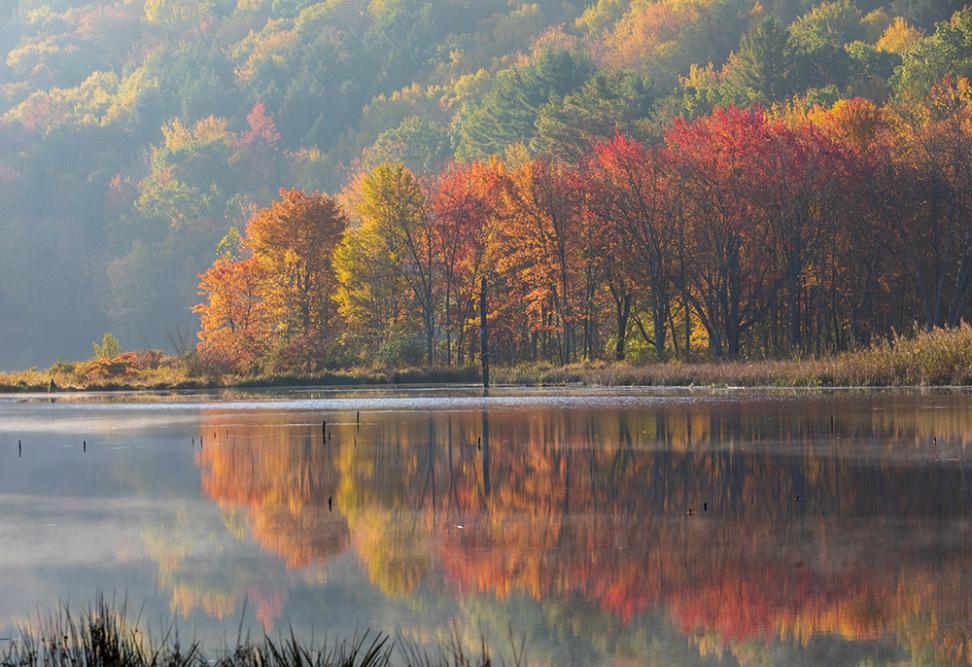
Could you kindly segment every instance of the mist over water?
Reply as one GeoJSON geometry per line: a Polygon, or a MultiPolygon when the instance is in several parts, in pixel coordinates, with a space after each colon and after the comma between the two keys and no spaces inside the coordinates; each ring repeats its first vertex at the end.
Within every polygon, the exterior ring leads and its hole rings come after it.
{"type": "Polygon", "coordinates": [[[156,395],[139,401],[124,395],[92,395],[48,402],[40,397],[0,402],[0,629],[4,638],[32,614],[65,600],[82,607],[100,591],[126,598],[150,625],[175,615],[184,631],[217,648],[233,638],[242,613],[251,630],[349,637],[366,626],[430,642],[448,633],[454,620],[471,645],[482,631],[501,654],[513,629],[535,664],[786,665],[967,664],[972,636],[972,488],[972,396],[956,393],[795,393],[505,390],[484,398],[472,389],[156,395]]]}

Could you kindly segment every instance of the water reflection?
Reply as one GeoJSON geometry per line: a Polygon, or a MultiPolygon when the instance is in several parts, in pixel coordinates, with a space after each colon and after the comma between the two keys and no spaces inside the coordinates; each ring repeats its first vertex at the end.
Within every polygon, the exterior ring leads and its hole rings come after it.
{"type": "Polygon", "coordinates": [[[8,584],[0,604],[0,628],[57,598],[90,599],[95,586],[149,599],[149,609],[175,611],[211,638],[238,619],[245,601],[264,630],[323,628],[345,635],[366,624],[428,640],[445,633],[455,618],[475,644],[480,628],[500,644],[512,628],[526,635],[529,656],[538,664],[755,665],[972,664],[972,493],[966,479],[972,470],[972,397],[961,395],[681,396],[676,400],[603,392],[591,402],[578,395],[501,395],[494,401],[436,393],[364,401],[354,396],[289,396],[286,402],[215,403],[202,401],[138,404],[0,405],[0,437],[29,438],[23,460],[0,445],[0,572],[8,584]],[[88,453],[75,446],[82,436],[90,442],[88,453]]]}
{"type": "Polygon", "coordinates": [[[807,656],[824,644],[831,664],[928,656],[945,664],[967,664],[972,626],[972,534],[968,521],[972,492],[967,485],[972,416],[964,398],[883,398],[727,401],[662,405],[647,409],[554,409],[372,414],[360,429],[352,416],[340,415],[324,440],[319,425],[288,426],[294,415],[267,416],[228,431],[222,418],[204,419],[199,433],[216,437],[198,456],[204,492],[226,510],[242,511],[249,534],[293,568],[318,568],[349,550],[360,560],[370,581],[388,597],[426,605],[429,595],[457,599],[500,624],[529,599],[535,654],[553,660],[563,656],[560,639],[583,644],[590,659],[645,650],[644,628],[663,622],[673,644],[685,643],[699,658],[741,658],[760,651],[807,656]]]}

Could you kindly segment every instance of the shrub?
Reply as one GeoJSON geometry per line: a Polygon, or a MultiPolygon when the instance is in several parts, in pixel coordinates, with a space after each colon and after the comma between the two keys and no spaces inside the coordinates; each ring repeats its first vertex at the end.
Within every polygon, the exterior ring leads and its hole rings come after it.
{"type": "Polygon", "coordinates": [[[117,338],[110,332],[106,332],[103,336],[100,346],[97,342],[92,343],[95,357],[101,359],[115,357],[121,352],[121,345],[117,338]]]}

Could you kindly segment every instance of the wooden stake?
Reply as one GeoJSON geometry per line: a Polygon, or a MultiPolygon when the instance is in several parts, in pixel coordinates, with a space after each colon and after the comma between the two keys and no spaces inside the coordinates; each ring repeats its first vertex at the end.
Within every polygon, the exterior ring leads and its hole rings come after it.
{"type": "Polygon", "coordinates": [[[487,316],[488,312],[487,293],[487,283],[485,275],[481,278],[480,301],[480,351],[483,388],[489,388],[490,384],[489,371],[490,363],[489,352],[488,317],[487,316]]]}

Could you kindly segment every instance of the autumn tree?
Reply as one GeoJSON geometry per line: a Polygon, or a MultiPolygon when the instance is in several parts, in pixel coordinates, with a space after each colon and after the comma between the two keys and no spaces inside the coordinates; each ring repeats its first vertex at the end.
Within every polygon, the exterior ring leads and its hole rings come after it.
{"type": "Polygon", "coordinates": [[[407,312],[410,299],[407,285],[394,265],[393,259],[374,221],[366,221],[360,225],[348,227],[341,242],[335,251],[334,262],[338,283],[334,298],[345,327],[344,335],[351,359],[371,361],[377,358],[388,363],[402,363],[406,361],[401,354],[393,352],[394,344],[409,336],[407,312]]]}
{"type": "Polygon", "coordinates": [[[611,238],[610,252],[618,257],[619,275],[610,284],[616,307],[617,321],[615,359],[624,359],[624,343],[630,315],[632,291],[646,292],[651,305],[652,323],[651,341],[659,358],[664,357],[671,309],[671,296],[675,266],[674,184],[668,171],[666,157],[618,133],[612,140],[597,144],[587,166],[589,193],[587,199],[589,209],[611,238]]]}
{"type": "Polygon", "coordinates": [[[762,111],[729,108],[692,122],[678,121],[666,135],[677,177],[682,182],[683,196],[677,218],[684,227],[680,251],[687,269],[679,285],[707,331],[711,353],[738,356],[744,334],[760,320],[766,305],[766,291],[772,276],[773,265],[771,221],[757,212],[755,199],[762,186],[763,153],[770,141],[762,111]]]}
{"type": "Polygon", "coordinates": [[[267,111],[265,104],[261,101],[256,103],[246,118],[248,128],[239,136],[237,160],[243,163],[251,191],[258,191],[264,188],[269,188],[280,165],[281,156],[279,148],[281,137],[273,117],[267,111]]]}
{"type": "Polygon", "coordinates": [[[965,77],[972,76],[972,7],[967,6],[954,14],[949,21],[944,21],[936,26],[933,34],[916,41],[903,56],[901,66],[896,70],[892,83],[896,94],[901,100],[920,101],[927,95],[935,85],[948,77],[965,77]]]}
{"type": "Polygon", "coordinates": [[[433,366],[437,327],[438,289],[438,261],[432,217],[427,204],[427,194],[417,177],[401,164],[390,164],[377,167],[361,181],[360,201],[357,212],[364,224],[372,226],[386,248],[394,269],[408,286],[421,315],[426,345],[426,362],[429,367],[433,366]]]}
{"type": "Polygon", "coordinates": [[[335,309],[331,297],[336,285],[331,258],[347,224],[347,219],[335,200],[319,193],[308,195],[296,190],[281,190],[279,199],[269,207],[258,211],[247,224],[245,244],[267,273],[263,294],[275,328],[288,340],[298,341],[309,352],[323,348],[333,335],[335,309]]]}
{"type": "Polygon", "coordinates": [[[334,336],[336,321],[332,295],[337,286],[331,257],[347,225],[347,219],[334,199],[318,193],[308,195],[296,190],[281,190],[279,199],[269,207],[257,211],[249,221],[238,247],[248,256],[239,259],[229,253],[220,258],[201,278],[199,291],[207,300],[195,308],[201,317],[200,350],[216,354],[229,363],[250,368],[258,362],[268,362],[266,355],[275,350],[279,357],[274,363],[287,367],[314,368],[322,362],[334,336]]]}
{"type": "Polygon", "coordinates": [[[465,349],[474,342],[476,336],[469,336],[467,322],[472,318],[479,299],[479,281],[488,271],[486,253],[493,213],[491,174],[496,164],[473,163],[465,166],[454,164],[447,167],[435,181],[431,204],[433,219],[433,236],[440,265],[444,292],[444,325],[446,337],[446,363],[451,365],[454,347],[457,364],[463,365],[467,358],[465,349]]]}
{"type": "Polygon", "coordinates": [[[574,336],[576,273],[581,266],[578,190],[574,173],[563,165],[536,160],[529,160],[503,171],[498,181],[497,220],[497,270],[523,286],[527,309],[533,320],[534,331],[554,335],[558,359],[563,363],[573,360],[576,353],[574,336]]]}
{"type": "Polygon", "coordinates": [[[770,139],[762,152],[760,173],[762,185],[752,214],[765,217],[770,229],[777,268],[769,305],[778,317],[785,311],[787,333],[773,341],[779,346],[781,337],[791,351],[804,350],[812,321],[810,285],[821,280],[821,276],[810,273],[821,269],[821,252],[831,243],[837,226],[843,222],[841,215],[845,212],[841,207],[846,176],[840,148],[809,124],[792,127],[778,121],[771,121],[766,124],[770,139]]]}
{"type": "Polygon", "coordinates": [[[917,299],[923,321],[928,328],[939,326],[956,326],[967,311],[972,280],[972,226],[969,222],[972,211],[972,84],[965,78],[956,81],[951,79],[935,86],[923,103],[898,108],[894,120],[895,132],[889,135],[891,160],[894,166],[896,192],[888,192],[884,202],[885,230],[894,241],[895,254],[904,267],[917,299]]]}
{"type": "Polygon", "coordinates": [[[265,353],[270,331],[268,314],[261,293],[266,276],[264,268],[258,260],[252,257],[242,260],[235,260],[230,257],[220,257],[207,271],[200,275],[199,292],[206,300],[194,307],[194,312],[200,316],[199,350],[203,355],[222,364],[244,370],[254,370],[265,353]]]}

